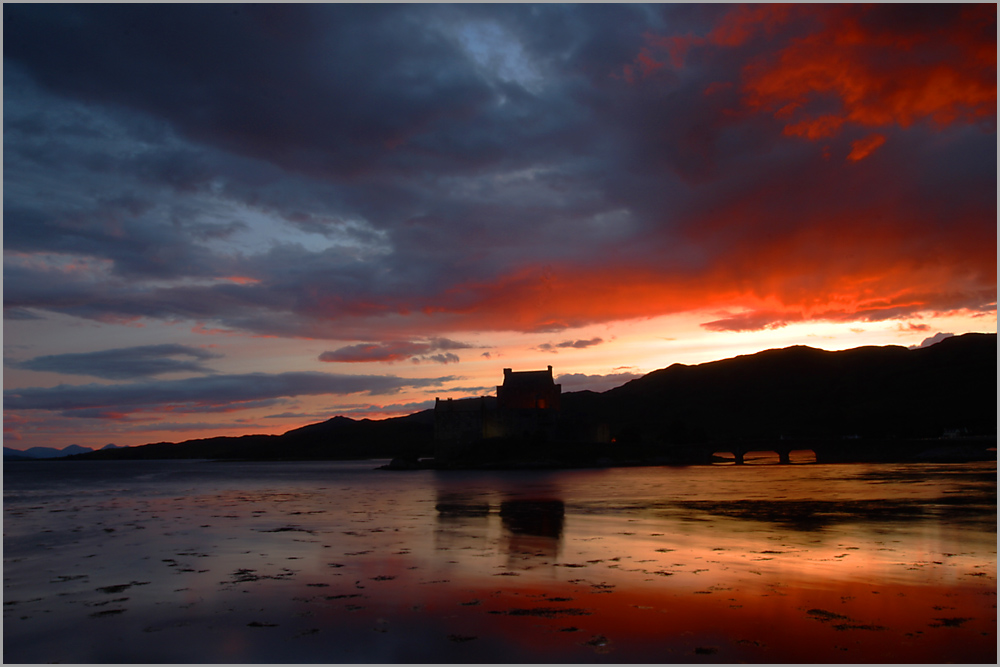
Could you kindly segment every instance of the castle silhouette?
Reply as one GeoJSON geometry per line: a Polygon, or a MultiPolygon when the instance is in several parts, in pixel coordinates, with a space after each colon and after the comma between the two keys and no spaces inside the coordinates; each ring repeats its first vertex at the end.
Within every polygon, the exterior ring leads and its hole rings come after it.
{"type": "Polygon", "coordinates": [[[516,372],[509,368],[503,369],[504,380],[502,385],[497,386],[496,396],[484,396],[475,398],[435,400],[434,421],[434,457],[436,461],[445,462],[481,456],[488,440],[494,444],[542,446],[556,438],[559,424],[561,385],[554,383],[551,364],[546,370],[516,372]]]}

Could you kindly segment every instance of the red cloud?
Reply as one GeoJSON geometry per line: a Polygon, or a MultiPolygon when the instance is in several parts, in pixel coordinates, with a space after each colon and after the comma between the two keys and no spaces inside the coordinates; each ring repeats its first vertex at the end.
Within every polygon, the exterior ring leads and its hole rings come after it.
{"type": "Polygon", "coordinates": [[[636,69],[641,78],[645,78],[655,72],[665,67],[665,63],[657,61],[651,56],[648,48],[643,48],[637,56],[633,65],[625,65],[623,68],[624,78],[629,83],[634,83],[636,79],[636,69]]]}
{"type": "Polygon", "coordinates": [[[813,8],[819,28],[809,34],[794,37],[776,52],[760,54],[743,72],[745,101],[751,108],[772,113],[776,119],[785,121],[785,134],[815,139],[832,135],[847,123],[872,128],[896,125],[905,128],[924,119],[940,127],[958,122],[973,123],[996,116],[996,5],[967,6],[960,11],[944,10],[924,21],[908,21],[906,14],[914,9],[848,6],[820,6],[813,8]]]}
{"type": "Polygon", "coordinates": [[[792,322],[802,320],[802,314],[762,311],[743,313],[718,320],[704,323],[700,326],[712,331],[753,331],[782,328],[792,322]]]}
{"type": "Polygon", "coordinates": [[[405,360],[417,354],[422,354],[430,351],[430,345],[407,342],[392,342],[388,343],[364,343],[343,347],[333,351],[325,351],[319,357],[319,361],[356,363],[373,362],[385,362],[405,360]]]}
{"type": "MultiPolygon", "coordinates": [[[[937,126],[995,120],[996,106],[996,5],[985,4],[956,7],[941,6],[773,5],[740,5],[728,11],[707,35],[645,35],[646,42],[633,64],[625,66],[625,78],[632,83],[638,75],[644,78],[663,68],[654,51],[660,50],[676,70],[682,68],[692,50],[703,50],[705,54],[741,49],[736,57],[751,59],[741,72],[743,103],[751,110],[768,113],[784,123],[784,134],[816,140],[836,134],[847,124],[865,127],[909,126],[925,120],[937,126]]],[[[716,82],[705,93],[716,92],[722,82],[716,82]]]]}
{"type": "Polygon", "coordinates": [[[641,50],[633,64],[624,66],[625,79],[630,83],[634,83],[636,68],[644,79],[665,65],[653,59],[650,48],[657,48],[666,51],[673,69],[683,68],[688,52],[695,47],[707,46],[733,48],[741,46],[757,33],[762,33],[770,37],[775,27],[784,23],[796,8],[790,5],[739,5],[722,17],[720,24],[704,37],[690,34],[681,35],[657,36],[648,32],[644,37],[650,45],[641,50]]]}
{"type": "Polygon", "coordinates": [[[635,255],[629,262],[580,265],[568,264],[527,267],[491,282],[464,283],[438,296],[422,309],[440,326],[468,330],[554,331],[601,322],[712,309],[743,313],[706,324],[716,330],[753,330],[810,320],[843,321],[884,321],[926,312],[995,309],[996,283],[995,229],[984,217],[996,212],[955,209],[946,228],[921,201],[906,202],[889,189],[884,199],[858,207],[855,201],[831,197],[823,178],[810,176],[813,186],[775,182],[694,216],[683,239],[648,239],[646,256],[635,255]],[[656,244],[682,244],[704,258],[691,266],[660,260],[656,244]]]}
{"type": "Polygon", "coordinates": [[[11,441],[19,441],[23,439],[20,431],[23,426],[27,424],[28,420],[22,416],[5,412],[3,418],[3,431],[4,439],[11,441]]]}
{"type": "Polygon", "coordinates": [[[873,134],[868,137],[852,142],[852,152],[847,156],[847,160],[856,161],[862,160],[873,152],[884,143],[886,139],[884,135],[878,134],[873,134]]]}

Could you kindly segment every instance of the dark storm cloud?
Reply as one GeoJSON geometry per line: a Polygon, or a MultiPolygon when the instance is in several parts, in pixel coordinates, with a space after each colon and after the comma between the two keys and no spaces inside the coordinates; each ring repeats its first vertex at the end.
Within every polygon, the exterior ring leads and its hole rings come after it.
{"type": "Polygon", "coordinates": [[[569,340],[556,343],[543,343],[537,346],[539,350],[556,352],[559,349],[582,349],[600,344],[605,341],[599,337],[585,340],[569,340]]]}
{"type": "MultiPolygon", "coordinates": [[[[405,142],[428,126],[464,120],[492,97],[490,90],[473,72],[454,44],[426,26],[418,11],[403,7],[346,5],[289,7],[280,5],[160,7],[135,5],[115,8],[98,6],[52,7],[42,10],[7,8],[5,57],[27,64],[36,78],[55,90],[146,111],[165,118],[190,138],[301,169],[343,176],[360,176],[382,159],[408,168],[415,154],[408,152],[399,161],[391,151],[372,151],[405,142]]],[[[477,139],[469,136],[462,142],[473,149],[477,139]]],[[[451,148],[465,148],[455,141],[451,148]]]]}
{"type": "Polygon", "coordinates": [[[147,410],[154,412],[161,410],[172,415],[189,414],[221,414],[270,407],[284,403],[284,399],[261,399],[263,400],[242,401],[216,405],[197,405],[193,404],[181,405],[172,404],[158,408],[148,408],[130,409],[120,405],[109,407],[71,409],[63,410],[58,413],[61,417],[128,422],[144,421],[150,419],[147,410]]]}
{"type": "Polygon", "coordinates": [[[79,386],[60,385],[52,388],[24,388],[4,392],[4,408],[12,410],[42,410],[57,411],[67,416],[101,417],[106,418],[138,412],[220,412],[272,405],[279,399],[298,396],[363,394],[372,395],[389,395],[405,388],[438,386],[455,378],[451,377],[407,379],[394,376],[342,375],[313,372],[289,372],[277,374],[256,373],[231,375],[216,375],[177,380],[110,385],[91,384],[79,386]]]}
{"type": "Polygon", "coordinates": [[[708,324],[714,330],[742,330],[807,319],[875,319],[995,305],[995,8],[930,9],[914,19],[909,7],[639,5],[6,5],[4,9],[5,307],[13,318],[35,308],[106,321],[191,319],[212,328],[351,341],[413,339],[459,330],[558,331],[585,324],[706,308],[744,314],[708,324]]]}
{"type": "Polygon", "coordinates": [[[174,201],[164,200],[159,179],[152,188],[142,187],[143,161],[168,160],[174,148],[163,136],[163,123],[148,121],[119,110],[101,109],[41,92],[21,68],[5,60],[4,157],[12,188],[4,199],[5,247],[23,251],[49,251],[109,257],[143,273],[163,271],[162,263],[151,261],[155,248],[172,255],[178,271],[191,271],[206,254],[187,262],[173,248],[190,245],[177,228],[150,224],[158,206],[172,205],[166,217],[183,218],[187,212],[174,201]]]}
{"type": "Polygon", "coordinates": [[[416,361],[428,360],[446,364],[460,361],[458,356],[450,352],[443,354],[431,355],[432,352],[472,348],[471,345],[444,338],[434,338],[425,342],[397,341],[377,343],[365,343],[347,346],[331,351],[320,353],[319,360],[326,362],[358,363],[363,362],[390,362],[411,359],[416,361]]]}
{"type": "Polygon", "coordinates": [[[460,362],[460,358],[454,353],[446,353],[442,354],[437,354],[417,359],[420,361],[427,360],[442,364],[455,363],[460,362]]]}
{"type": "Polygon", "coordinates": [[[21,369],[90,376],[114,380],[130,380],[172,373],[211,373],[215,371],[199,362],[223,356],[200,348],[176,344],[163,344],[97,351],[86,353],[74,353],[42,356],[19,362],[6,362],[8,366],[21,369]],[[174,357],[185,357],[188,359],[178,359],[174,357]]]}

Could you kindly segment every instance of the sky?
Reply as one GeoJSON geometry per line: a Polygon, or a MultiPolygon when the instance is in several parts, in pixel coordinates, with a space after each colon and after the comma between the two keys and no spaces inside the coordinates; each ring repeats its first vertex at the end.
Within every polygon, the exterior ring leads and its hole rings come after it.
{"type": "Polygon", "coordinates": [[[564,391],[603,391],[673,363],[696,364],[795,344],[833,350],[869,345],[917,346],[949,334],[997,331],[996,5],[418,5],[3,5],[4,446],[121,445],[283,431],[338,416],[380,419],[432,408],[435,398],[491,395],[506,369],[535,370],[551,366],[564,391]]]}

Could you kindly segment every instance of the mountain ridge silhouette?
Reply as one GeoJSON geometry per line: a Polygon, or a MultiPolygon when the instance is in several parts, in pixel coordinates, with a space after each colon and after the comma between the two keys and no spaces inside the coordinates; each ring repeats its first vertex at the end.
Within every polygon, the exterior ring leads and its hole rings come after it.
{"type": "MultiPolygon", "coordinates": [[[[564,439],[572,443],[574,433],[593,432],[594,427],[604,426],[617,447],[640,443],[649,451],[678,445],[749,440],[786,439],[932,439],[950,436],[996,436],[996,334],[971,333],[945,339],[929,347],[867,346],[834,352],[798,345],[694,365],[673,364],[604,392],[583,391],[563,393],[561,421],[567,425],[564,439]]],[[[429,409],[406,416],[379,420],[355,420],[341,415],[277,435],[220,436],[173,443],[163,442],[70,456],[62,460],[127,459],[333,460],[432,457],[434,413],[429,409]]]]}

